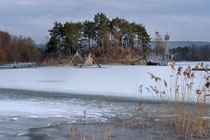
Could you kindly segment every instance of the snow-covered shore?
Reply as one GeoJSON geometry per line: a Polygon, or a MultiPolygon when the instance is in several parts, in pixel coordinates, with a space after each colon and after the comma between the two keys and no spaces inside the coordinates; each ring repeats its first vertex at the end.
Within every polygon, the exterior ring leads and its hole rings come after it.
{"type": "MultiPolygon", "coordinates": [[[[75,94],[94,95],[125,97],[143,99],[155,100],[159,99],[156,95],[149,94],[145,89],[141,95],[139,92],[139,86],[143,85],[148,88],[150,85],[154,85],[154,81],[152,81],[148,73],[148,72],[152,73],[157,76],[162,78],[169,82],[172,71],[171,67],[167,66],[109,66],[105,65],[101,68],[91,67],[80,68],[74,67],[47,67],[20,69],[4,69],[0,70],[0,88],[12,89],[31,90],[38,91],[55,92],[75,94]]],[[[176,68],[181,65],[182,66],[187,66],[185,62],[181,62],[176,64],[176,68]]],[[[189,65],[194,66],[199,62],[188,62],[189,65]]],[[[196,75],[198,75],[203,72],[196,72],[196,75]]],[[[210,64],[210,62],[206,62],[206,64],[210,64]]]]}

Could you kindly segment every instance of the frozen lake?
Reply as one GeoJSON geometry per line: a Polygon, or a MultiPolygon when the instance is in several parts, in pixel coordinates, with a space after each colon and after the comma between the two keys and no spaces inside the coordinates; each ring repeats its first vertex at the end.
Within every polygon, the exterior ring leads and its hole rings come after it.
{"type": "MultiPolygon", "coordinates": [[[[164,79],[168,82],[170,82],[170,75],[174,74],[170,66],[129,66],[125,65],[113,66],[108,66],[106,65],[101,68],[91,67],[80,68],[76,67],[40,67],[36,68],[16,69],[0,69],[0,89],[16,89],[37,91],[56,92],[73,94],[80,95],[97,95],[123,97],[127,98],[140,99],[158,100],[158,97],[150,94],[145,90],[141,96],[138,91],[141,84],[147,87],[154,85],[154,81],[152,81],[148,72],[152,73],[155,75],[164,79]]],[[[188,64],[193,67],[200,62],[181,62],[176,64],[175,68],[178,68],[180,66],[187,67],[188,64]]],[[[203,72],[196,71],[195,74],[196,76],[202,74],[203,72]]],[[[206,65],[210,65],[210,62],[205,62],[206,65]]],[[[197,82],[198,82],[202,79],[196,78],[197,82]]]]}
{"type": "MultiPolygon", "coordinates": [[[[95,122],[104,123],[108,122],[117,115],[132,115],[135,111],[135,102],[143,102],[143,115],[150,115],[156,112],[161,112],[160,102],[149,102],[158,100],[157,96],[149,94],[145,91],[140,96],[139,91],[139,85],[149,86],[154,84],[147,72],[150,72],[167,80],[171,76],[171,67],[165,66],[103,66],[103,68],[88,67],[83,69],[72,67],[45,67],[21,69],[0,69],[0,139],[8,140],[13,139],[15,140],[22,139],[28,140],[36,138],[30,135],[32,129],[50,127],[62,122],[73,123],[95,122]],[[105,96],[111,100],[111,104],[104,101],[105,96]]],[[[174,67],[182,66],[186,68],[187,64],[194,66],[199,62],[180,62],[174,67]]],[[[203,72],[197,72],[194,74],[198,75],[203,72]]],[[[210,65],[209,61],[204,63],[210,65]]]]}

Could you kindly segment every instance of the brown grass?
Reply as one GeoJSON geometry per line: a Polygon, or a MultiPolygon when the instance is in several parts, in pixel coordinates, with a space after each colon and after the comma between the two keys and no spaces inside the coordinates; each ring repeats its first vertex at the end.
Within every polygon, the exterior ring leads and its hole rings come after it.
{"type": "MultiPolygon", "coordinates": [[[[108,47],[102,51],[100,48],[97,48],[91,51],[91,54],[94,59],[100,64],[128,64],[132,61],[134,61],[144,56],[142,54],[139,50],[130,48],[118,47],[108,47]]],[[[73,55],[65,57],[59,58],[48,58],[47,63],[49,65],[70,65],[69,63],[73,57],[74,55],[73,53],[73,55]]],[[[80,53],[80,54],[84,61],[88,56],[89,52],[85,53],[80,53]]],[[[74,64],[81,64],[81,62],[79,58],[77,58],[74,60],[74,64]]],[[[141,61],[137,63],[135,64],[146,64],[146,62],[145,61],[141,61]]]]}

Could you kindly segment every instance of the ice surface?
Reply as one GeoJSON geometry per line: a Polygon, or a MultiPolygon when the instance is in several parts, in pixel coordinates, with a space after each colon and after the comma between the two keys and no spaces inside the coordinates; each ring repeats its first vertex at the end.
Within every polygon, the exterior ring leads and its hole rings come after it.
{"type": "MultiPolygon", "coordinates": [[[[172,73],[171,66],[121,66],[123,65],[115,66],[109,66],[105,65],[101,68],[91,67],[80,68],[74,67],[44,67],[38,68],[16,69],[6,69],[0,70],[0,88],[29,90],[40,91],[55,92],[75,94],[96,95],[113,96],[122,97],[126,97],[140,99],[147,99],[156,100],[160,98],[156,95],[152,94],[152,95],[147,92],[147,90],[143,90],[143,94],[139,94],[139,86],[144,84],[144,87],[149,87],[150,85],[154,85],[154,80],[153,82],[148,74],[148,71],[164,79],[169,82],[169,78],[172,73]]],[[[181,62],[176,64],[176,68],[179,66],[187,67],[187,64],[194,66],[200,62],[181,62]]],[[[196,72],[195,74],[199,76],[202,72],[196,72]]],[[[205,62],[206,64],[210,64],[210,62],[205,62]]]]}

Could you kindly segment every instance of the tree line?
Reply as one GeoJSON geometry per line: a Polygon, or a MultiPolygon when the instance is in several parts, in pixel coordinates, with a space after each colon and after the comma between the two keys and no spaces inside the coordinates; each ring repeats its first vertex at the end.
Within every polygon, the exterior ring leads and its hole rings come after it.
{"type": "Polygon", "coordinates": [[[40,59],[41,54],[41,50],[35,45],[34,41],[30,38],[25,38],[21,36],[17,37],[18,36],[13,36],[6,32],[0,31],[0,63],[9,62],[24,62],[35,61],[39,61],[40,59]]]}
{"type": "Polygon", "coordinates": [[[172,49],[169,51],[173,54],[176,54],[175,59],[175,60],[180,61],[184,61],[182,60],[189,61],[210,61],[210,47],[209,45],[197,47],[193,45],[191,46],[187,46],[182,48],[180,47],[172,49]]]}
{"type": "Polygon", "coordinates": [[[117,17],[111,20],[103,13],[99,13],[94,16],[94,21],[85,20],[84,22],[66,22],[63,24],[56,21],[53,28],[49,30],[50,38],[46,45],[47,47],[47,51],[49,54],[62,55],[70,55],[75,52],[78,48],[84,47],[88,49],[95,48],[100,48],[102,52],[106,49],[112,47],[125,47],[136,48],[143,52],[147,52],[150,48],[149,41],[150,43],[150,37],[147,32],[145,28],[142,24],[137,24],[134,22],[130,23],[125,19],[117,17]]]}

